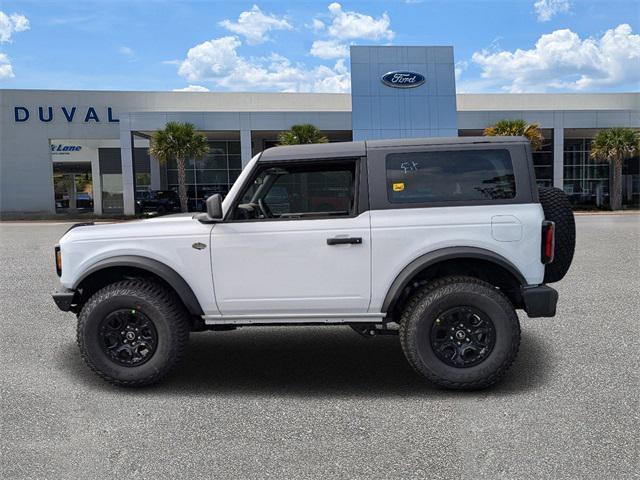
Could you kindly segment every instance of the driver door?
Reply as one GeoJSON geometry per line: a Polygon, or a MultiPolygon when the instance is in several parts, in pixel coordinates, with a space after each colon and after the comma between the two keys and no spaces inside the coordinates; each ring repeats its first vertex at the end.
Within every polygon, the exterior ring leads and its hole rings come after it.
{"type": "Polygon", "coordinates": [[[336,161],[272,162],[265,165],[257,164],[256,171],[241,196],[241,202],[233,207],[231,218],[214,226],[211,235],[212,259],[216,301],[222,315],[283,314],[359,314],[367,312],[370,299],[371,265],[370,216],[364,205],[359,188],[361,184],[360,158],[336,161]]]}

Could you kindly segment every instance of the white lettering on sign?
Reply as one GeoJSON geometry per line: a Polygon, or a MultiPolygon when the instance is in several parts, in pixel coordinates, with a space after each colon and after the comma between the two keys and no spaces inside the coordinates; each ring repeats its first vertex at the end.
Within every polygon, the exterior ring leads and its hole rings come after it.
{"type": "Polygon", "coordinates": [[[388,86],[398,88],[412,88],[417,87],[425,83],[425,76],[419,73],[408,71],[394,71],[387,73],[381,77],[381,82],[388,86]]]}
{"type": "Polygon", "coordinates": [[[391,80],[392,83],[404,84],[409,83],[415,83],[416,81],[416,77],[417,76],[404,73],[396,73],[398,74],[394,74],[391,80]]]}

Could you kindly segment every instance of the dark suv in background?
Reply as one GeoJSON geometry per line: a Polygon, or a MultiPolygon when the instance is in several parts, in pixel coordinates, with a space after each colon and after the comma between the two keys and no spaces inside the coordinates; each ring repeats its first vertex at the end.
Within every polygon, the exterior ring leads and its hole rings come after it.
{"type": "Polygon", "coordinates": [[[177,192],[170,190],[165,191],[157,190],[153,190],[149,191],[136,192],[136,208],[138,213],[151,212],[155,212],[160,215],[168,213],[179,212],[180,210],[180,201],[177,192]]]}

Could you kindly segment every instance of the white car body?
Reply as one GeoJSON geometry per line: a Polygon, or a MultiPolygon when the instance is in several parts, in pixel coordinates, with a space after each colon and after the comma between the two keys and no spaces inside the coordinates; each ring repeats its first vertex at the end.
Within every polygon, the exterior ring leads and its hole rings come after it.
{"type": "MultiPolygon", "coordinates": [[[[542,285],[545,267],[540,259],[541,229],[544,216],[540,203],[528,203],[386,209],[370,209],[349,218],[301,219],[294,221],[232,222],[204,223],[191,214],[173,215],[152,219],[74,228],[60,240],[62,263],[61,284],[68,289],[76,289],[85,273],[101,262],[117,256],[144,257],[165,265],[177,273],[192,290],[201,308],[205,323],[327,323],[382,322],[386,316],[382,306],[393,284],[405,267],[426,254],[449,248],[466,247],[490,252],[510,263],[524,279],[524,286],[542,285]],[[363,239],[359,244],[327,245],[327,238],[356,237],[363,239]],[[196,244],[205,245],[198,250],[196,244]]],[[[223,214],[227,214],[260,161],[259,154],[245,168],[222,204],[223,214]]]]}

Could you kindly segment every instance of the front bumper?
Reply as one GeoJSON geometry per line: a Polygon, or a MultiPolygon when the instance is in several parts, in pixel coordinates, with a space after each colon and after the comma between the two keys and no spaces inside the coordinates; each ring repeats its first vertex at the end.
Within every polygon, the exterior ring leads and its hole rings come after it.
{"type": "Polygon", "coordinates": [[[77,304],[79,295],[77,291],[68,289],[65,288],[52,294],[53,299],[57,306],[61,311],[68,312],[70,311],[76,313],[77,311],[77,304]]]}
{"type": "Polygon", "coordinates": [[[540,286],[526,287],[522,288],[522,297],[524,305],[524,309],[530,318],[545,317],[551,317],[555,316],[558,297],[558,292],[554,289],[546,285],[538,285],[540,286]]]}

